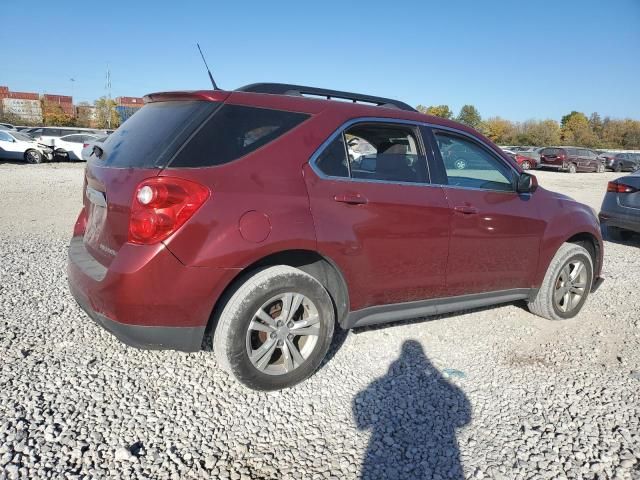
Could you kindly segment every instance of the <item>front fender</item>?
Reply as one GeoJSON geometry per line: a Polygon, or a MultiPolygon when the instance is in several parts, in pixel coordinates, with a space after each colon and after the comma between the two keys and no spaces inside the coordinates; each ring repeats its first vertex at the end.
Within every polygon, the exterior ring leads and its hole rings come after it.
{"type": "Polygon", "coordinates": [[[590,207],[570,199],[560,198],[554,198],[552,202],[544,206],[544,209],[555,209],[556,213],[550,220],[545,231],[541,244],[538,266],[535,278],[535,288],[540,286],[555,254],[562,244],[570,240],[582,240],[588,237],[594,242],[596,253],[594,265],[594,280],[601,276],[603,257],[603,241],[599,222],[595,214],[590,207]]]}

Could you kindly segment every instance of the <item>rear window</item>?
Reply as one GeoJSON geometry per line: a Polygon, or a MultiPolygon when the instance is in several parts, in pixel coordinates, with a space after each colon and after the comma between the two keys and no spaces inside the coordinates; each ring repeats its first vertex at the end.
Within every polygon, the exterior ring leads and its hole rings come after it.
{"type": "Polygon", "coordinates": [[[104,152],[99,161],[106,166],[126,168],[149,168],[166,166],[175,153],[185,141],[219,105],[220,103],[200,101],[171,101],[147,104],[113,133],[109,135],[101,146],[104,152]]]}
{"type": "Polygon", "coordinates": [[[559,155],[562,153],[561,149],[555,148],[545,148],[541,153],[541,155],[559,155]]]}
{"type": "Polygon", "coordinates": [[[225,104],[212,116],[184,147],[171,163],[170,167],[201,167],[225,164],[246,155],[271,142],[309,118],[307,114],[277,110],[225,104]]]}

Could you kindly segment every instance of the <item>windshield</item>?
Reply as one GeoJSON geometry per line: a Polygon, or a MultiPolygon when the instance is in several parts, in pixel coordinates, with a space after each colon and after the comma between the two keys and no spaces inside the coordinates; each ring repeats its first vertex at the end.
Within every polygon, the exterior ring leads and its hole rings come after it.
{"type": "Polygon", "coordinates": [[[33,138],[25,134],[18,132],[13,132],[10,134],[18,140],[29,142],[33,142],[34,140],[33,138]]]}

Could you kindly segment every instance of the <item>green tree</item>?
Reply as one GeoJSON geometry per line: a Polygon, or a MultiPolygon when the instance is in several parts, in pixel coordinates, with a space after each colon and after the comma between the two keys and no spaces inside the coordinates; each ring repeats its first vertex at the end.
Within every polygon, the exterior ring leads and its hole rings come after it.
{"type": "Polygon", "coordinates": [[[477,130],[480,130],[482,127],[482,119],[477,109],[472,105],[464,105],[461,109],[457,117],[457,121],[477,130]]]}
{"type": "Polygon", "coordinates": [[[602,120],[600,116],[597,112],[593,112],[589,118],[589,124],[593,133],[595,134],[600,142],[602,136],[604,125],[602,120]]]}
{"type": "Polygon", "coordinates": [[[451,119],[454,115],[448,105],[440,105],[428,106],[423,113],[447,119],[451,119]]]}
{"type": "Polygon", "coordinates": [[[110,100],[103,96],[96,100],[94,104],[96,111],[95,110],[96,128],[110,128],[114,129],[118,127],[120,123],[120,118],[115,108],[117,103],[113,100],[110,100]]]}
{"type": "Polygon", "coordinates": [[[571,113],[562,117],[561,124],[561,139],[566,144],[572,144],[578,146],[595,147],[598,143],[598,139],[592,130],[588,118],[582,112],[572,111],[571,113]]]}

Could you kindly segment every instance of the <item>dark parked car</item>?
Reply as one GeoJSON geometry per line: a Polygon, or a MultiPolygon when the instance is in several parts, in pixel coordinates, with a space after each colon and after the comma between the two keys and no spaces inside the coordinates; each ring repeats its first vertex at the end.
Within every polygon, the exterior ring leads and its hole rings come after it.
{"type": "Polygon", "coordinates": [[[459,123],[418,113],[408,105],[391,99],[293,85],[256,84],[233,91],[172,92],[147,95],[145,106],[105,140],[87,161],[82,206],[69,247],[68,277],[71,292],[91,318],[125,342],[138,347],[199,351],[207,328],[213,333],[213,348],[221,366],[247,386],[257,389],[280,389],[302,381],[316,370],[329,348],[335,327],[345,329],[525,299],[534,314],[556,321],[574,317],[600,282],[604,246],[594,210],[565,196],[538,187],[535,177],[523,171],[486,137],[459,123]],[[346,145],[369,144],[362,152],[346,145]]]}
{"type": "Polygon", "coordinates": [[[541,150],[539,168],[551,168],[572,173],[581,172],[596,172],[601,173],[605,171],[604,163],[594,151],[585,148],[569,147],[548,147],[541,150]]]}
{"type": "Polygon", "coordinates": [[[617,172],[628,171],[637,171],[640,167],[640,153],[615,153],[605,153],[600,156],[604,161],[605,166],[610,169],[617,172]]]}
{"type": "Polygon", "coordinates": [[[608,183],[607,190],[601,208],[599,216],[603,228],[613,240],[623,240],[628,239],[633,232],[640,233],[640,170],[634,173],[617,179],[608,183]]]}

